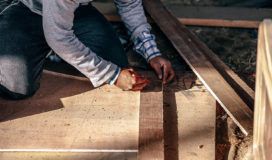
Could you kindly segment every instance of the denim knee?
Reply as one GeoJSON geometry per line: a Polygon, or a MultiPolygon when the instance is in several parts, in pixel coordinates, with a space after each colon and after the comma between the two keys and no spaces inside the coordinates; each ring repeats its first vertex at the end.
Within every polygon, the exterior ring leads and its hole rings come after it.
{"type": "Polygon", "coordinates": [[[2,96],[13,99],[21,99],[26,98],[34,94],[34,93],[37,89],[37,84],[34,83],[30,75],[29,68],[26,63],[24,59],[17,56],[7,55],[6,56],[0,55],[0,83],[1,87],[0,88],[2,96]]]}

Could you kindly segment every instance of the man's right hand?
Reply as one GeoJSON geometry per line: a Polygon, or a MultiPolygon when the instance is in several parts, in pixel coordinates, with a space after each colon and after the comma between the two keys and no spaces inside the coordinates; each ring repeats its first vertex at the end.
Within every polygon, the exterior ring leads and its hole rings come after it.
{"type": "Polygon", "coordinates": [[[124,90],[139,91],[140,91],[149,84],[149,80],[145,78],[139,74],[137,73],[132,69],[122,69],[115,83],[116,86],[124,90]]]}

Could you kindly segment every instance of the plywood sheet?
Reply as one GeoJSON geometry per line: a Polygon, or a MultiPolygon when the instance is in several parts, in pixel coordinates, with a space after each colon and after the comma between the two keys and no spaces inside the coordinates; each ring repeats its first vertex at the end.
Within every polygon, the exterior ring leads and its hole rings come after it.
{"type": "Polygon", "coordinates": [[[165,110],[168,118],[165,119],[166,123],[165,126],[172,126],[167,129],[168,133],[168,139],[169,140],[165,139],[166,142],[170,142],[168,145],[168,159],[175,160],[181,159],[190,160],[200,160],[207,159],[211,160],[215,159],[215,150],[216,108],[216,103],[215,99],[211,96],[207,90],[199,81],[195,81],[195,76],[191,74],[179,74],[177,78],[177,82],[168,86],[164,88],[165,94],[164,98],[165,110]],[[176,116],[177,120],[174,119],[176,116]],[[174,126],[178,126],[175,128],[174,126]]]}
{"type": "Polygon", "coordinates": [[[127,150],[137,150],[138,146],[139,116],[139,108],[140,92],[124,92],[116,87],[107,85],[96,89],[92,88],[88,81],[80,80],[52,75],[47,73],[43,75],[41,83],[41,88],[35,96],[29,99],[20,101],[9,101],[1,99],[0,104],[1,121],[0,126],[0,149],[25,149],[32,150],[47,149],[51,150],[58,149],[70,150],[79,149],[85,150],[94,149],[127,150]]]}
{"type": "Polygon", "coordinates": [[[215,113],[215,109],[216,103],[212,96],[208,92],[204,92],[200,89],[192,89],[193,91],[188,90],[180,92],[175,94],[176,96],[178,112],[179,134],[179,155],[180,159],[200,160],[203,159],[211,159],[209,160],[215,159],[215,120],[216,118],[215,113]]]}

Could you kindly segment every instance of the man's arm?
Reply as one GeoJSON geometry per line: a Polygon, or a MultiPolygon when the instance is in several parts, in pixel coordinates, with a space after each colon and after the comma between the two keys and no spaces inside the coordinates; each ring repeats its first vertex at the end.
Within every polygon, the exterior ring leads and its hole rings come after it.
{"type": "Polygon", "coordinates": [[[128,30],[132,40],[134,43],[134,48],[136,52],[142,55],[156,72],[157,73],[159,78],[163,80],[164,84],[172,80],[174,76],[175,75],[170,62],[167,60],[161,57],[161,53],[157,47],[157,45],[155,41],[155,36],[150,33],[151,27],[149,23],[148,25],[147,19],[145,15],[142,3],[142,0],[114,0],[121,18],[125,25],[128,30]]]}
{"type": "Polygon", "coordinates": [[[85,75],[87,77],[88,77],[94,86],[97,87],[111,80],[116,80],[117,75],[120,71],[119,67],[112,63],[105,60],[98,56],[82,43],[75,35],[73,29],[72,31],[74,16],[74,12],[79,5],[79,0],[43,0],[43,21],[44,33],[48,44],[59,56],[72,65],[85,75]]]}
{"type": "Polygon", "coordinates": [[[155,36],[150,33],[151,27],[149,23],[148,25],[147,19],[144,13],[144,10],[142,4],[142,0],[114,0],[115,3],[122,20],[123,21],[131,36],[131,38],[134,43],[134,47],[135,51],[142,55],[147,61],[148,61],[153,58],[161,55],[160,51],[159,51],[155,42],[155,36]]]}

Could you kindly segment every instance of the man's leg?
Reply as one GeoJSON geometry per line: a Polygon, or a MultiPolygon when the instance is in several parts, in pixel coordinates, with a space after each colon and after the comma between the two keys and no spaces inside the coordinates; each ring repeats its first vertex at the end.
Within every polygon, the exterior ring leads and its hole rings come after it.
{"type": "Polygon", "coordinates": [[[110,61],[120,67],[128,67],[128,60],[122,45],[115,31],[112,26],[105,18],[100,12],[91,5],[86,6],[81,6],[77,9],[75,13],[74,26],[73,28],[76,35],[82,42],[99,56],[106,60],[110,61]]]}
{"type": "Polygon", "coordinates": [[[43,33],[42,24],[42,17],[32,12],[20,2],[21,3],[16,3],[6,9],[0,16],[0,94],[7,98],[16,99],[20,99],[28,97],[34,94],[38,88],[42,70],[46,55],[50,50],[50,49],[46,43],[43,33]]]}

